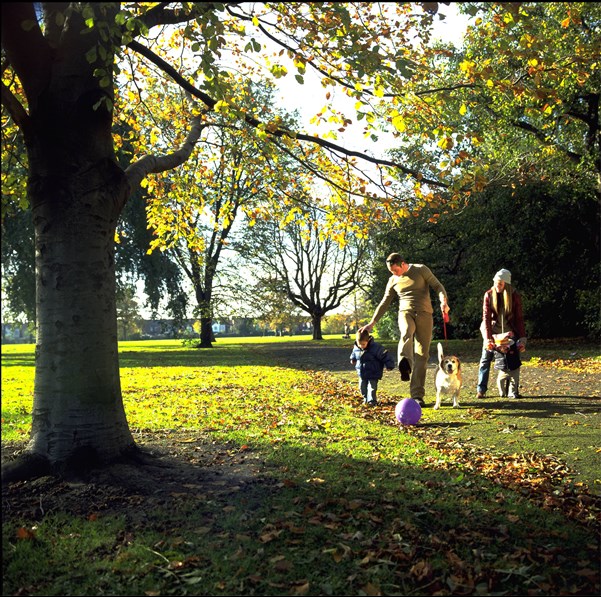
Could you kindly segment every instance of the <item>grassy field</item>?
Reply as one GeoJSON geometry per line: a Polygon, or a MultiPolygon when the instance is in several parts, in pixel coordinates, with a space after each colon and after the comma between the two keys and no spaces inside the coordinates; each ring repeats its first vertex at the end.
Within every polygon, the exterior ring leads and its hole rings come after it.
{"type": "MultiPolygon", "coordinates": [[[[511,403],[492,397],[479,403],[473,398],[479,344],[449,341],[446,351],[460,354],[465,363],[466,386],[461,408],[424,409],[419,426],[403,428],[394,421],[394,407],[404,391],[396,376],[384,375],[377,409],[364,408],[357,396],[356,375],[348,363],[349,341],[334,336],[316,344],[307,337],[219,339],[213,349],[185,348],[177,340],[120,344],[121,377],[126,414],[136,441],[167,464],[99,474],[78,482],[50,478],[3,487],[3,594],[60,595],[386,595],[599,594],[599,435],[601,402],[599,398],[599,350],[594,345],[531,345],[523,374],[525,399],[511,403]]],[[[2,346],[2,431],[3,459],[18,451],[29,434],[33,378],[33,345],[2,346]]],[[[434,387],[428,385],[427,403],[434,403],[434,387]]]]}

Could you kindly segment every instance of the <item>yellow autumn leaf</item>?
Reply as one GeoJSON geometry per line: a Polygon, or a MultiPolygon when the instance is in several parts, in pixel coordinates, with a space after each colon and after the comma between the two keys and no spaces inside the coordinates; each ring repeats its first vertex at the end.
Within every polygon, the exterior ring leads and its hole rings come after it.
{"type": "Polygon", "coordinates": [[[459,65],[461,71],[467,72],[471,70],[475,65],[475,62],[472,61],[464,60],[459,65]]]}
{"type": "Polygon", "coordinates": [[[404,132],[406,129],[406,123],[402,115],[398,114],[392,118],[392,123],[396,129],[400,132],[404,132]]]}
{"type": "Polygon", "coordinates": [[[453,139],[452,138],[447,136],[439,140],[437,144],[441,149],[451,149],[454,145],[453,139]]]}
{"type": "Polygon", "coordinates": [[[215,104],[214,108],[215,112],[220,113],[218,112],[226,111],[228,106],[227,102],[223,101],[224,100],[220,100],[215,104]]]}

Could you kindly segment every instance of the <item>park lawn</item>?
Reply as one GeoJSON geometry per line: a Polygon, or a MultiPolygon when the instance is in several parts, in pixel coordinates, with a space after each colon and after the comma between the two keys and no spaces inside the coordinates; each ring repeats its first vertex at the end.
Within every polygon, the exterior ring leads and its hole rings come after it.
{"type": "MultiPolygon", "coordinates": [[[[274,367],[271,356],[265,356],[259,347],[270,344],[311,345],[310,336],[221,338],[212,350],[200,350],[183,346],[179,340],[120,342],[120,357],[123,397],[130,428],[141,431],[157,431],[163,429],[208,429],[224,436],[235,438],[237,429],[247,437],[265,434],[272,436],[283,427],[279,412],[295,403],[295,422],[319,420],[319,407],[316,400],[290,393],[302,375],[293,367],[274,367]],[[279,388],[286,390],[273,392],[278,400],[263,401],[264,391],[279,388]]],[[[491,451],[552,454],[562,459],[571,468],[574,481],[588,485],[596,493],[601,493],[601,459],[598,439],[601,428],[601,403],[598,386],[589,388],[591,400],[586,403],[566,400],[558,401],[525,399],[515,403],[488,400],[479,403],[469,399],[469,389],[465,373],[461,409],[450,409],[446,404],[437,412],[427,407],[420,422],[423,434],[433,437],[441,434],[491,451]]],[[[34,364],[34,345],[3,345],[2,353],[2,441],[23,441],[30,433],[34,364]]],[[[576,351],[570,343],[557,344],[542,342],[526,359],[522,380],[532,376],[531,370],[543,362],[564,364],[578,356],[577,362],[592,363],[601,371],[601,351],[595,345],[581,344],[576,351]]],[[[479,352],[479,342],[451,341],[446,350],[460,354],[464,363],[469,358],[476,362],[479,352]]],[[[396,394],[396,377],[387,373],[380,385],[380,394],[395,402],[402,397],[396,394]]],[[[348,347],[349,341],[338,336],[329,336],[313,350],[319,351],[325,346],[348,347]]],[[[334,373],[336,377],[348,383],[354,390],[356,377],[351,366],[346,371],[334,373]]],[[[380,421],[385,425],[396,424],[391,407],[380,412],[380,421]]],[[[430,406],[435,400],[433,384],[428,384],[426,399],[430,406]]]]}
{"type": "MultiPolygon", "coordinates": [[[[396,397],[383,391],[379,409],[364,408],[357,399],[355,383],[326,371],[304,371],[276,362],[260,340],[221,339],[212,350],[185,348],[177,340],[120,344],[122,386],[126,413],[135,438],[153,437],[168,450],[197,441],[199,450],[216,443],[228,447],[224,459],[249,455],[258,463],[258,481],[217,496],[203,491],[201,483],[174,495],[170,505],[153,506],[142,523],[109,509],[80,516],[52,511],[39,520],[11,519],[3,524],[3,573],[5,594],[163,594],[232,595],[333,594],[582,594],[599,589],[598,546],[593,519],[599,514],[598,500],[585,489],[597,482],[593,459],[576,473],[554,454],[553,431],[565,435],[565,419],[549,417],[549,431],[539,436],[541,451],[515,452],[515,444],[498,442],[500,425],[513,424],[482,408],[425,410],[418,427],[400,428],[393,416],[396,397]],[[78,567],[82,557],[91,564],[78,567]]],[[[33,370],[33,346],[3,346],[2,389],[2,445],[24,441],[29,433],[33,370]]],[[[589,454],[591,440],[582,424],[567,428],[582,440],[581,452],[589,454]]],[[[330,338],[324,344],[347,346],[338,338],[330,338]]],[[[291,338],[269,338],[270,342],[290,342],[291,338]]]]}

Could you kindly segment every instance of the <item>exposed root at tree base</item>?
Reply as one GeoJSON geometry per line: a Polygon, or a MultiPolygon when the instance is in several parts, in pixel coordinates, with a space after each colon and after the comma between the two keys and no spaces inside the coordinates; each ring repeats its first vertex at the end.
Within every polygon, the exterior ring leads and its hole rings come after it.
{"type": "Polygon", "coordinates": [[[30,480],[51,474],[52,468],[47,458],[36,454],[26,453],[12,461],[2,465],[2,484],[18,481],[30,480]]]}
{"type": "Polygon", "coordinates": [[[125,452],[118,460],[87,470],[85,474],[65,476],[53,471],[42,458],[34,468],[35,458],[29,468],[25,464],[31,456],[22,451],[23,445],[3,445],[3,461],[14,459],[4,465],[20,472],[8,478],[3,475],[2,491],[3,501],[3,513],[6,519],[22,517],[37,520],[52,512],[62,512],[86,516],[95,515],[102,512],[120,513],[132,520],[145,516],[153,507],[162,507],[176,496],[197,496],[203,499],[230,499],[244,492],[246,488],[261,486],[267,494],[273,490],[274,480],[266,471],[267,467],[261,456],[250,449],[241,450],[234,444],[213,442],[210,435],[194,434],[193,438],[186,434],[175,434],[166,442],[155,443],[153,433],[140,438],[142,446],[125,452]],[[140,510],[141,499],[146,506],[140,510]]]}

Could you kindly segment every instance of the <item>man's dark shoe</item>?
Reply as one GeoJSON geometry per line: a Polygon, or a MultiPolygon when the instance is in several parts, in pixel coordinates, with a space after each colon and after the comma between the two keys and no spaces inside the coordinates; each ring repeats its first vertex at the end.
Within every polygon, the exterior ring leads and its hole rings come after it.
{"type": "Polygon", "coordinates": [[[416,402],[422,407],[424,407],[425,406],[425,402],[423,398],[415,398],[416,402]]]}
{"type": "Polygon", "coordinates": [[[398,366],[400,373],[402,381],[410,381],[411,367],[409,361],[403,357],[400,361],[398,366]]]}

